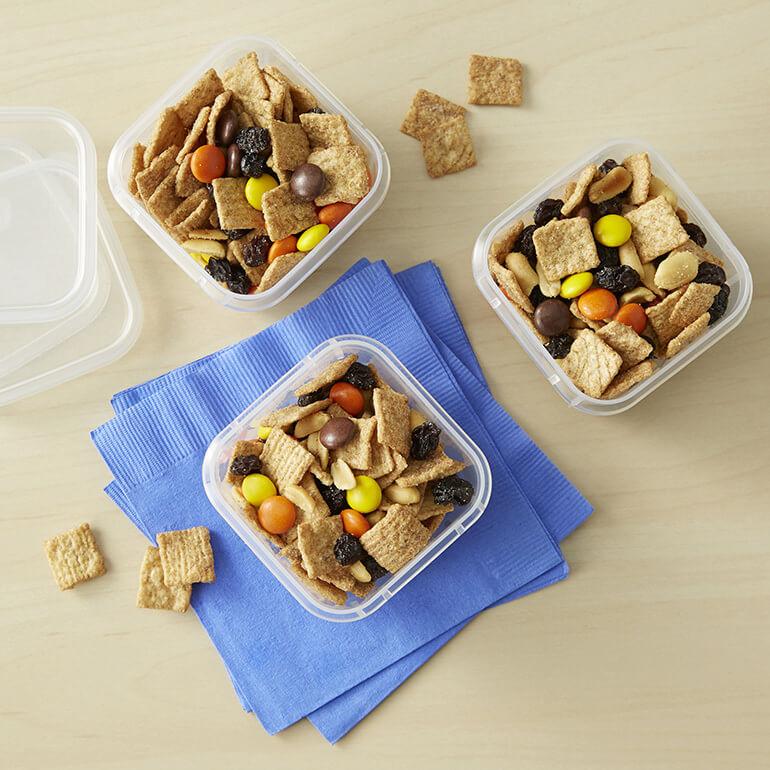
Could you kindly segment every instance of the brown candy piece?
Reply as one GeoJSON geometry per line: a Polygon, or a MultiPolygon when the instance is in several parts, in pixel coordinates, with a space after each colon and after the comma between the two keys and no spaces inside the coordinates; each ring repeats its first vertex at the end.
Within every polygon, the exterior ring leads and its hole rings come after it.
{"type": "Polygon", "coordinates": [[[291,177],[290,183],[291,189],[294,195],[301,200],[306,201],[312,201],[322,193],[326,184],[326,179],[324,173],[320,167],[312,163],[305,163],[298,166],[294,171],[291,177]]]}
{"type": "Polygon", "coordinates": [[[566,304],[558,299],[547,299],[540,303],[536,308],[534,312],[533,321],[538,331],[547,336],[552,336],[564,333],[569,327],[571,316],[570,310],[566,304]]]}
{"type": "Polygon", "coordinates": [[[319,438],[320,443],[328,449],[339,449],[349,442],[355,430],[355,425],[352,420],[345,417],[338,417],[330,420],[320,429],[319,438]]]}

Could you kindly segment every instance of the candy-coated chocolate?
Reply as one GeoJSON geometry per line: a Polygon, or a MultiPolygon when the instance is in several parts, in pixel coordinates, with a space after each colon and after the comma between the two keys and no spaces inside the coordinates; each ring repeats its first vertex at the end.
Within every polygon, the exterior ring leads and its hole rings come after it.
{"type": "Polygon", "coordinates": [[[263,174],[258,177],[252,177],[247,181],[245,189],[245,196],[249,204],[254,208],[260,211],[262,210],[262,196],[268,191],[278,186],[278,182],[270,174],[263,174]]]}
{"type": "Polygon", "coordinates": [[[331,388],[329,394],[329,398],[353,417],[358,417],[362,414],[365,404],[365,400],[362,392],[358,388],[351,384],[346,382],[337,382],[331,388]]]}
{"type": "Polygon", "coordinates": [[[226,173],[228,177],[236,177],[240,176],[241,151],[236,144],[231,144],[227,147],[226,156],[226,173]]]}
{"type": "Polygon", "coordinates": [[[637,334],[641,334],[647,326],[648,319],[644,309],[639,303],[629,303],[622,306],[616,314],[614,320],[631,327],[637,334]]]}
{"type": "Polygon", "coordinates": [[[538,331],[547,336],[554,336],[564,333],[569,327],[570,321],[572,316],[566,304],[558,299],[546,299],[537,306],[534,312],[533,321],[538,331]]]}
{"type": "Polygon", "coordinates": [[[617,312],[618,305],[616,297],[609,290],[601,288],[595,288],[588,291],[581,295],[578,299],[578,309],[585,318],[596,321],[610,319],[617,312]]]}
{"type": "Polygon", "coordinates": [[[356,477],[356,486],[352,489],[348,490],[346,494],[347,503],[352,509],[361,513],[370,513],[378,507],[382,498],[382,491],[379,485],[373,478],[363,475],[356,477]]]}
{"type": "Polygon", "coordinates": [[[268,263],[272,263],[276,258],[285,254],[289,254],[297,252],[297,240],[294,235],[290,235],[275,242],[270,246],[268,253],[268,263]]]}
{"type": "Polygon", "coordinates": [[[593,274],[586,271],[566,277],[562,282],[560,290],[560,296],[564,298],[571,299],[578,297],[590,288],[593,282],[593,274]]]}
{"type": "Polygon", "coordinates": [[[268,438],[271,432],[272,428],[267,426],[259,426],[258,431],[258,438],[264,441],[268,438]]]}
{"type": "Polygon", "coordinates": [[[242,483],[242,493],[245,499],[254,506],[259,506],[266,499],[277,494],[277,490],[274,483],[266,475],[255,473],[245,477],[242,483]]]}
{"type": "Polygon", "coordinates": [[[321,429],[319,435],[319,440],[321,444],[327,448],[332,450],[340,448],[349,442],[353,435],[355,428],[355,424],[350,419],[343,417],[339,417],[330,419],[321,429]]]}
{"type": "Polygon", "coordinates": [[[353,205],[348,203],[332,203],[321,208],[318,212],[318,218],[321,223],[328,225],[330,230],[337,226],[353,209],[353,205]]]}
{"type": "Polygon", "coordinates": [[[286,533],[296,523],[296,507],[288,498],[278,495],[273,495],[265,499],[259,506],[257,516],[259,523],[267,532],[277,535],[286,533]]]}
{"type": "Polygon", "coordinates": [[[218,147],[214,145],[204,145],[195,150],[191,159],[191,171],[194,177],[199,181],[203,183],[210,183],[215,179],[223,176],[226,168],[226,160],[223,151],[218,147]]]}
{"type": "Polygon", "coordinates": [[[313,249],[329,233],[329,227],[325,224],[318,224],[309,228],[300,235],[297,241],[297,249],[302,252],[307,252],[313,249]]]}
{"type": "Polygon", "coordinates": [[[305,163],[298,166],[292,174],[290,181],[290,186],[294,195],[301,200],[306,201],[311,201],[322,193],[326,184],[326,179],[324,173],[320,167],[311,163],[305,163]]]}
{"type": "Polygon", "coordinates": [[[227,109],[222,112],[217,122],[215,136],[217,144],[224,146],[228,146],[234,142],[238,131],[239,125],[238,117],[233,110],[227,109]]]}
{"type": "Polygon", "coordinates": [[[631,223],[623,216],[616,214],[609,214],[600,218],[594,223],[593,232],[597,241],[603,245],[611,247],[619,247],[628,241],[631,235],[631,223]]]}
{"type": "Polygon", "coordinates": [[[341,520],[345,531],[358,538],[371,528],[370,523],[359,511],[348,508],[341,511],[341,520]]]}

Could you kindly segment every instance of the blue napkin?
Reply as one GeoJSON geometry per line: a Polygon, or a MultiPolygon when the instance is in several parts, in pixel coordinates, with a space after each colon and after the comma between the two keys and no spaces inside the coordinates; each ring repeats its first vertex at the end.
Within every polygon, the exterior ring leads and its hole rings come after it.
{"type": "MultiPolygon", "coordinates": [[[[363,693],[368,705],[385,695],[450,636],[473,613],[549,574],[555,579],[565,571],[559,551],[506,467],[507,463],[466,401],[471,390],[486,392],[482,383],[456,359],[457,369],[442,361],[437,343],[420,322],[384,264],[364,268],[297,313],[250,340],[114,399],[120,415],[94,433],[94,439],[117,478],[109,492],[150,538],[155,531],[202,522],[211,527],[217,558],[217,583],[195,588],[193,603],[223,657],[244,705],[252,707],[271,733],[319,707],[311,717],[332,741],[357,721],[363,693]],[[261,391],[318,342],[334,333],[357,332],[376,336],[391,348],[480,444],[494,467],[495,489],[491,508],[463,539],[372,618],[346,627],[317,620],[297,606],[207,505],[199,479],[200,459],[210,438],[261,391]],[[275,627],[285,631],[284,645],[276,644],[275,627]],[[440,594],[448,584],[458,584],[450,596],[440,594]],[[179,510],[178,500],[185,500],[185,510],[179,510]]],[[[591,510],[565,480],[563,489],[573,496],[561,504],[576,526],[591,510]]],[[[463,333],[446,335],[454,346],[471,350],[463,333]]],[[[523,434],[513,433],[504,445],[531,444],[523,434]]],[[[495,416],[493,402],[485,407],[489,415],[512,422],[502,410],[495,416]]],[[[436,282],[437,270],[428,266],[423,283],[436,282]]],[[[406,289],[417,286],[422,275],[414,274],[406,289]]],[[[541,464],[546,471],[554,468],[542,457],[541,464]]]]}

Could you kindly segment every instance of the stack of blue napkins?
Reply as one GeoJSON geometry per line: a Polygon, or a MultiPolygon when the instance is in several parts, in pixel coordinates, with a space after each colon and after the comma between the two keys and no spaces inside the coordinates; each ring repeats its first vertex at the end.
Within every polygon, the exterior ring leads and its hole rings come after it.
{"type": "Polygon", "coordinates": [[[221,656],[244,708],[255,713],[268,732],[275,733],[306,716],[328,740],[335,743],[478,613],[563,579],[569,571],[557,544],[592,512],[589,504],[492,397],[437,266],[427,262],[394,276],[385,263],[361,261],[315,301],[251,338],[113,397],[116,416],[93,432],[93,440],[116,478],[105,490],[151,542],[157,532],[203,524],[211,530],[217,582],[193,586],[192,605],[221,656]],[[486,454],[492,470],[493,488],[490,504],[478,523],[373,616],[353,623],[328,623],[303,610],[210,506],[201,482],[201,459],[214,436],[302,357],[328,337],[347,333],[363,334],[385,343],[486,454]]]}

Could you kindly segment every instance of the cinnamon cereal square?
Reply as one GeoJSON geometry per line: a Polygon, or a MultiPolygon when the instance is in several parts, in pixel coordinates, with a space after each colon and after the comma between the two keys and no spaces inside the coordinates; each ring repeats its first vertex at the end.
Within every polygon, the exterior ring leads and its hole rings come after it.
{"type": "Polygon", "coordinates": [[[476,158],[470,133],[464,116],[450,118],[433,132],[423,134],[420,141],[426,169],[431,178],[439,178],[445,175],[462,171],[476,165],[476,158]]]}
{"type": "Polygon", "coordinates": [[[513,58],[487,56],[472,54],[469,61],[469,73],[468,100],[470,104],[519,106],[522,102],[522,67],[519,61],[513,58]]]}
{"type": "Polygon", "coordinates": [[[425,89],[419,89],[415,95],[405,118],[400,128],[401,132],[420,140],[425,135],[433,133],[449,119],[455,117],[463,117],[466,112],[465,108],[425,89]]]}
{"type": "Polygon", "coordinates": [[[631,237],[642,263],[647,263],[685,243],[689,238],[674,210],[666,199],[661,195],[626,213],[625,217],[632,225],[631,237]]]}
{"type": "Polygon", "coordinates": [[[342,115],[332,114],[325,114],[307,113],[299,115],[299,120],[307,135],[311,148],[326,148],[334,146],[341,146],[352,145],[353,141],[346,120],[342,115]]]}
{"type": "Polygon", "coordinates": [[[208,529],[204,526],[198,526],[187,529],[158,533],[156,539],[163,571],[165,586],[181,586],[199,582],[210,583],[215,581],[214,558],[208,529]]]}
{"type": "Polygon", "coordinates": [[[366,155],[361,147],[355,146],[338,146],[312,150],[306,161],[318,165],[322,170],[326,178],[326,189],[314,200],[317,207],[336,202],[344,202],[354,204],[360,201],[369,191],[369,173],[366,161],[366,155]]]}
{"type": "Polygon", "coordinates": [[[590,224],[584,217],[576,217],[562,220],[552,220],[534,231],[533,238],[538,262],[549,281],[556,281],[568,275],[590,270],[599,266],[600,262],[590,224]]]}
{"type": "Polygon", "coordinates": [[[367,553],[371,556],[383,567],[391,572],[396,572],[408,563],[427,545],[430,535],[428,531],[406,507],[397,504],[391,506],[384,517],[360,537],[361,544],[367,553]]]}
{"type": "Polygon", "coordinates": [[[635,366],[649,356],[653,349],[652,345],[638,334],[629,326],[617,321],[613,321],[596,331],[596,336],[608,345],[620,355],[623,360],[621,371],[635,366]]]}
{"type": "Polygon", "coordinates": [[[276,241],[304,230],[316,224],[318,220],[315,207],[312,202],[301,201],[296,198],[291,190],[290,184],[287,182],[267,191],[262,198],[262,211],[267,232],[271,240],[276,241]]]}
{"type": "Polygon", "coordinates": [[[622,357],[604,342],[592,331],[586,329],[578,332],[568,355],[560,361],[562,368],[580,390],[592,397],[599,398],[620,370],[622,363],[622,357]]]}
{"type": "Polygon", "coordinates": [[[183,613],[188,609],[191,596],[191,585],[167,586],[164,581],[164,575],[159,553],[159,549],[153,546],[148,546],[141,566],[139,591],[137,595],[136,606],[142,608],[168,610],[183,613]]]}
{"type": "Polygon", "coordinates": [[[243,108],[255,118],[263,111],[260,102],[269,101],[269,90],[261,69],[255,52],[249,52],[223,74],[222,80],[224,87],[233,92],[243,106],[243,108]]]}
{"type": "Polygon", "coordinates": [[[214,199],[221,228],[226,230],[235,229],[252,229],[264,225],[263,215],[249,204],[245,196],[245,189],[248,178],[236,178],[220,177],[212,181],[214,199]]]}
{"type": "Polygon", "coordinates": [[[186,127],[192,126],[201,109],[212,104],[216,98],[224,89],[221,79],[214,69],[208,69],[199,79],[192,88],[177,104],[175,109],[182,123],[186,127]]]}
{"type": "Polygon", "coordinates": [[[45,542],[44,547],[52,572],[60,590],[68,590],[81,583],[105,574],[106,570],[103,557],[97,545],[89,524],[85,523],[73,529],[60,534],[45,542]]]}
{"type": "Polygon", "coordinates": [[[307,161],[310,150],[308,138],[302,125],[294,123],[288,123],[277,120],[271,120],[268,126],[272,145],[272,154],[274,167],[286,171],[293,170],[307,161]]]}
{"type": "Polygon", "coordinates": [[[411,445],[410,409],[408,403],[408,397],[389,388],[374,388],[372,397],[374,412],[377,422],[377,440],[405,457],[409,456],[411,445]]]}

